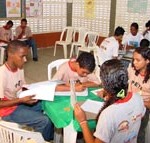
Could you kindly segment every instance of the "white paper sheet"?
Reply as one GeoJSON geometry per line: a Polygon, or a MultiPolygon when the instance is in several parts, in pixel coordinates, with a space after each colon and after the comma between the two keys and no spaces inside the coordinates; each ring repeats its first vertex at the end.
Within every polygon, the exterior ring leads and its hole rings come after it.
{"type": "MultiPolygon", "coordinates": [[[[56,91],[55,94],[57,96],[70,96],[71,94],[71,92],[69,91],[56,91]]],[[[88,89],[87,88],[83,91],[79,92],[75,92],[76,94],[76,96],[88,96],[88,89]]]]}
{"type": "Polygon", "coordinates": [[[104,103],[105,102],[96,101],[88,99],[88,100],[85,101],[81,106],[81,108],[85,111],[93,113],[98,114],[101,108],[103,107],[104,103]]]}
{"type": "Polygon", "coordinates": [[[96,95],[98,96],[97,92],[99,92],[104,89],[102,88],[94,90],[91,91],[91,92],[96,95]]]}
{"type": "Polygon", "coordinates": [[[43,82],[35,83],[27,86],[25,86],[29,89],[18,93],[18,96],[19,98],[31,95],[36,95],[34,98],[34,99],[45,100],[53,101],[54,99],[55,89],[57,84],[56,82],[52,82],[47,81],[43,82]]]}

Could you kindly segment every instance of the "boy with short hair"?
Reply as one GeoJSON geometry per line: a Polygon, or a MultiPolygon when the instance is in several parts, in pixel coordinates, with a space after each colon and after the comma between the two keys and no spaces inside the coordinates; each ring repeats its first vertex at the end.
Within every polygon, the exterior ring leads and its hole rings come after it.
{"type": "Polygon", "coordinates": [[[26,57],[28,53],[28,47],[24,42],[16,40],[9,42],[7,51],[8,53],[8,58],[4,65],[3,64],[0,68],[0,116],[3,120],[17,123],[22,125],[26,125],[31,127],[36,131],[41,133],[46,141],[49,141],[53,139],[53,126],[51,122],[46,115],[44,115],[42,111],[41,102],[36,100],[37,99],[33,99],[34,95],[30,96],[31,95],[22,98],[18,98],[17,96],[17,92],[22,89],[23,85],[25,82],[23,68],[23,66],[26,61],[26,57]]]}
{"type": "MultiPolygon", "coordinates": [[[[74,80],[76,81],[75,90],[77,91],[81,91],[85,89],[87,87],[97,86],[101,83],[100,82],[94,73],[91,73],[94,71],[95,67],[95,61],[94,56],[90,53],[86,52],[82,52],[77,59],[70,59],[69,62],[66,62],[60,66],[60,67],[56,73],[53,78],[53,80],[61,80],[67,82],[65,83],[69,83],[70,80],[74,80]]],[[[66,85],[59,85],[56,87],[56,91],[66,91],[70,90],[70,88],[69,84],[64,84],[66,85]]]]}

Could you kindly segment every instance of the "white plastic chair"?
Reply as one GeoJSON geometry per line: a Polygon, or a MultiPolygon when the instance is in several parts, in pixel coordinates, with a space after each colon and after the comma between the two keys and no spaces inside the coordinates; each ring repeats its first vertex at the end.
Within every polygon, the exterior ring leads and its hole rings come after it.
{"type": "MultiPolygon", "coordinates": [[[[0,143],[45,143],[45,142],[41,134],[42,133],[36,132],[34,132],[21,129],[15,126],[11,126],[11,123],[10,122],[0,121],[0,143]]],[[[13,122],[12,124],[14,124],[13,122]]]]}
{"type": "Polygon", "coordinates": [[[59,66],[65,62],[69,61],[69,59],[57,59],[59,60],[52,61],[52,62],[48,64],[48,80],[51,80],[52,78],[52,71],[55,67],[57,72],[57,69],[58,71],[59,66]]]}
{"type": "Polygon", "coordinates": [[[68,27],[64,28],[61,34],[60,40],[55,42],[54,53],[54,57],[56,54],[56,49],[57,45],[63,46],[64,54],[64,58],[67,58],[67,46],[70,45],[71,45],[73,37],[74,28],[72,27],[68,27]]]}
{"type": "Polygon", "coordinates": [[[6,48],[0,47],[0,64],[1,66],[4,62],[5,49],[6,48]]]}
{"type": "Polygon", "coordinates": [[[97,44],[99,38],[99,34],[96,32],[88,31],[90,32],[88,32],[84,35],[86,35],[86,42],[85,46],[83,46],[78,48],[77,57],[79,53],[79,51],[89,52],[94,51],[97,44]]]}
{"type": "Polygon", "coordinates": [[[76,52],[75,52],[77,55],[77,49],[80,45],[80,47],[84,47],[85,45],[85,39],[86,35],[85,34],[87,30],[88,29],[86,29],[82,27],[78,28],[76,28],[74,29],[73,40],[71,47],[70,55],[70,59],[72,57],[74,49],[74,47],[76,52]],[[76,41],[76,37],[78,37],[77,39],[76,41]]]}

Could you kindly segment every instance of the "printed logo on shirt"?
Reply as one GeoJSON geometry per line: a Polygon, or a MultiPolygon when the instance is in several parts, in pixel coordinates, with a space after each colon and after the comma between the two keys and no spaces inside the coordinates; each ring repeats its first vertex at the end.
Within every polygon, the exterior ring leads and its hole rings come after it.
{"type": "Polygon", "coordinates": [[[126,120],[125,120],[121,122],[118,127],[118,131],[127,131],[129,128],[129,122],[126,120]]]}
{"type": "Polygon", "coordinates": [[[131,82],[132,85],[141,90],[142,90],[142,86],[137,82],[133,80],[131,82]]]}
{"type": "Polygon", "coordinates": [[[138,120],[136,119],[141,119],[142,118],[142,114],[140,114],[132,116],[132,121],[135,122],[138,120]]]}
{"type": "Polygon", "coordinates": [[[134,131],[130,133],[127,138],[124,142],[125,143],[131,143],[136,141],[137,136],[137,132],[134,132],[134,131]]]}
{"type": "Polygon", "coordinates": [[[22,80],[20,80],[15,84],[15,88],[20,88],[21,87],[23,83],[22,80]]]}

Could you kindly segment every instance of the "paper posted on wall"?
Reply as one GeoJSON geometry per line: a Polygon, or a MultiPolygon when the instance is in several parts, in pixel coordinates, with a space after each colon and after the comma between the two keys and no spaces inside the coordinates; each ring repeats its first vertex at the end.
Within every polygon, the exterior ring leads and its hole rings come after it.
{"type": "Polygon", "coordinates": [[[20,98],[31,95],[35,95],[34,99],[45,100],[52,101],[54,100],[55,90],[57,83],[58,82],[43,81],[45,82],[40,82],[31,84],[26,86],[27,90],[23,91],[19,91],[17,94],[19,98],[20,98]]]}

